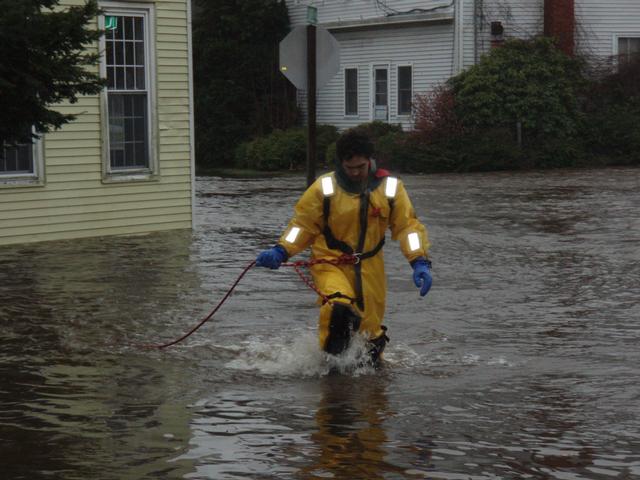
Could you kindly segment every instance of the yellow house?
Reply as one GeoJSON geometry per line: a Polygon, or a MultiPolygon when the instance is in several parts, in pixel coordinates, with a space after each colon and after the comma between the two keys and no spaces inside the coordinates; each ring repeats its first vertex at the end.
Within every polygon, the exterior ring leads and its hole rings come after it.
{"type": "MultiPolygon", "coordinates": [[[[103,14],[97,19],[98,25],[106,31],[99,44],[101,76],[107,79],[107,85],[99,96],[84,96],[75,104],[64,104],[59,107],[60,111],[77,115],[77,119],[57,131],[48,134],[34,144],[9,148],[0,146],[0,245],[117,234],[130,234],[192,227],[194,202],[193,91],[191,61],[191,13],[189,0],[99,1],[103,14]]],[[[83,0],[61,0],[61,6],[84,4],[83,0]]]]}

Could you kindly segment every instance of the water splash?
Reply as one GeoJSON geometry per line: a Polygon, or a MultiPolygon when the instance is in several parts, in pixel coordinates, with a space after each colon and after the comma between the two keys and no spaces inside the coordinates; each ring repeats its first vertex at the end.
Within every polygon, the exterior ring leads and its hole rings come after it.
{"type": "Polygon", "coordinates": [[[356,334],[347,350],[338,356],[328,355],[319,348],[316,334],[311,332],[304,332],[294,338],[277,338],[262,336],[255,336],[243,342],[237,358],[227,363],[226,367],[237,370],[258,372],[263,375],[302,377],[319,377],[334,373],[356,376],[374,373],[375,369],[370,363],[367,341],[361,336],[356,334]]]}

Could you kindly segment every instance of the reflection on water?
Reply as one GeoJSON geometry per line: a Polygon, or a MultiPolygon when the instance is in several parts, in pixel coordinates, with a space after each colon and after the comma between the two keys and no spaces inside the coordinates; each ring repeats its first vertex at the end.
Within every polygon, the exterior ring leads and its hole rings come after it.
{"type": "Polygon", "coordinates": [[[410,280],[410,269],[392,241],[385,250],[389,292],[386,322],[391,339],[382,371],[359,366],[357,343],[347,357],[331,364],[317,346],[315,296],[292,271],[251,270],[215,317],[183,343],[163,351],[142,350],[138,345],[172,340],[187,331],[213,307],[259,250],[272,244],[285,226],[304,183],[303,177],[250,180],[203,178],[198,180],[198,227],[192,232],[167,232],[141,236],[104,238],[0,248],[0,457],[3,479],[103,479],[176,478],[214,479],[395,479],[402,478],[469,479],[522,478],[571,480],[640,477],[640,256],[640,172],[631,168],[583,171],[417,176],[404,177],[417,209],[430,228],[433,246],[435,284],[428,297],[420,300],[410,280]]]}
{"type": "Polygon", "coordinates": [[[357,478],[380,479],[385,478],[389,472],[401,473],[403,468],[395,467],[386,461],[388,439],[385,429],[385,423],[393,420],[393,412],[389,411],[385,382],[375,376],[361,377],[356,380],[343,376],[329,376],[320,380],[322,395],[315,415],[316,431],[310,435],[314,449],[309,464],[299,472],[301,478],[333,478],[340,479],[357,478]]]}

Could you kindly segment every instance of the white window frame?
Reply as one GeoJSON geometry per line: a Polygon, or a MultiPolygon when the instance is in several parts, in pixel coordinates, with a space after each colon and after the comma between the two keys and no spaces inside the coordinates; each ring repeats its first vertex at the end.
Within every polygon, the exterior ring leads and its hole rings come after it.
{"type": "Polygon", "coordinates": [[[369,92],[370,118],[371,122],[375,120],[375,91],[376,87],[375,72],[378,69],[386,68],[387,72],[387,118],[386,123],[390,123],[391,116],[390,79],[391,67],[390,63],[378,62],[370,63],[370,87],[369,92]]]}
{"type": "MultiPolygon", "coordinates": [[[[155,54],[156,50],[155,33],[155,7],[153,3],[142,3],[119,1],[100,1],[99,5],[103,12],[98,18],[98,24],[100,29],[104,30],[105,16],[143,16],[145,28],[145,83],[147,87],[147,127],[149,163],[148,167],[115,169],[111,167],[110,153],[109,130],[108,91],[106,85],[101,94],[101,120],[103,176],[102,181],[106,183],[149,180],[157,180],[159,175],[159,167],[157,141],[158,124],[156,90],[156,73],[155,54]]],[[[106,39],[104,35],[100,38],[99,46],[100,50],[100,74],[102,78],[107,78],[106,51],[106,39]]]]}
{"type": "Polygon", "coordinates": [[[620,60],[619,55],[620,55],[619,48],[619,43],[620,39],[624,39],[633,38],[633,39],[640,38],[640,32],[630,32],[626,33],[617,33],[613,35],[612,48],[614,59],[615,64],[618,65],[620,60]]]}
{"type": "Polygon", "coordinates": [[[359,74],[360,74],[358,66],[348,65],[343,68],[343,79],[344,77],[343,87],[344,117],[348,117],[352,118],[359,117],[360,113],[359,102],[360,89],[359,74]],[[356,113],[347,113],[347,101],[346,97],[347,87],[347,80],[346,75],[347,70],[356,70],[356,113]]]}
{"type": "Polygon", "coordinates": [[[44,141],[42,136],[38,139],[34,140],[32,147],[32,160],[33,172],[22,173],[0,172],[0,187],[31,186],[44,185],[45,181],[44,170],[44,141]]]}
{"type": "Polygon", "coordinates": [[[411,118],[413,111],[412,105],[408,113],[400,113],[400,90],[399,79],[400,68],[405,67],[411,68],[411,84],[410,101],[410,105],[414,104],[413,103],[414,87],[414,67],[412,63],[405,63],[401,64],[396,64],[396,117],[411,118]]]}

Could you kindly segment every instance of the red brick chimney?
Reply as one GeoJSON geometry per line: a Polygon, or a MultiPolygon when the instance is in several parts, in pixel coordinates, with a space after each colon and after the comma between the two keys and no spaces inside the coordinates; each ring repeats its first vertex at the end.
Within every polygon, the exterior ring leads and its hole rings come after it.
{"type": "Polygon", "coordinates": [[[575,45],[574,35],[575,27],[575,15],[574,0],[544,0],[544,35],[556,39],[558,47],[568,55],[573,56],[575,45]]]}

